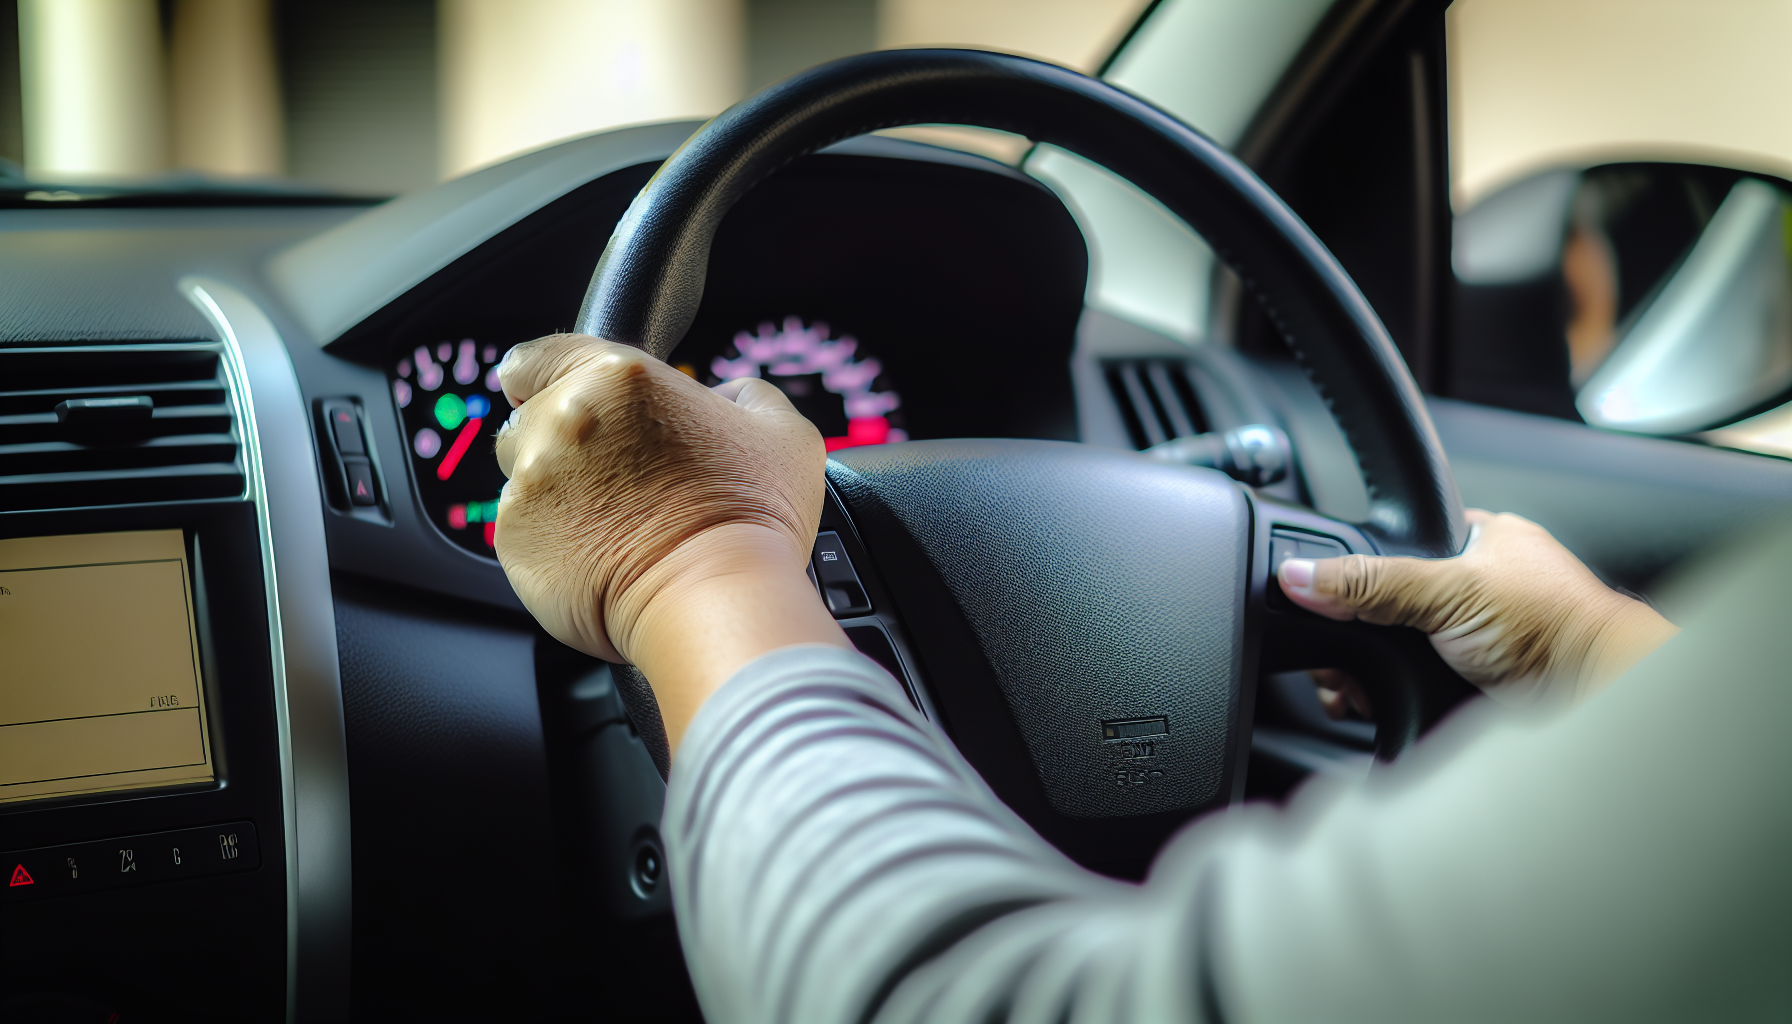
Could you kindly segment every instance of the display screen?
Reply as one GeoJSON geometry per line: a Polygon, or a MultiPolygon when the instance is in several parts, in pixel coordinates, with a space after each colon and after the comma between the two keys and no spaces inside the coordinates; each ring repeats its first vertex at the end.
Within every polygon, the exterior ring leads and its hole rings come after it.
{"type": "Polygon", "coordinates": [[[214,779],[183,533],[177,530],[0,540],[0,735],[0,802],[95,792],[209,782],[214,779]]]}
{"type": "MultiPolygon", "coordinates": [[[[495,433],[509,413],[495,367],[512,344],[465,338],[411,347],[399,353],[392,366],[393,393],[405,431],[419,494],[433,522],[455,543],[479,554],[493,554],[498,499],[505,481],[495,459],[495,433]]],[[[828,450],[907,440],[899,394],[890,386],[880,360],[866,352],[852,335],[836,335],[827,324],[793,316],[727,337],[689,339],[673,356],[678,368],[710,386],[742,377],[760,376],[781,388],[822,433],[828,450]]]]}

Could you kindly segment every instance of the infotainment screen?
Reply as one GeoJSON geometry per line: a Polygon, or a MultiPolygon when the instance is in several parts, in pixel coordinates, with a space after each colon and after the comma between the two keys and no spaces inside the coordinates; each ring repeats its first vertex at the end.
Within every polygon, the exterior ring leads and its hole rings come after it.
{"type": "Polygon", "coordinates": [[[108,791],[210,782],[215,776],[199,662],[186,552],[181,530],[168,530],[0,540],[0,802],[108,791]]]}

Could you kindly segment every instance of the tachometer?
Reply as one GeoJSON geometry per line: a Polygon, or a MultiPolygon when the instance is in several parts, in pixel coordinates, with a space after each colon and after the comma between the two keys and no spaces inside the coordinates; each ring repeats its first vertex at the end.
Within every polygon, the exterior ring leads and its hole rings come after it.
{"type": "Polygon", "coordinates": [[[891,420],[901,405],[900,395],[886,385],[880,360],[859,352],[858,342],[850,334],[831,339],[829,325],[819,322],[807,326],[800,317],[787,317],[781,328],[769,322],[760,324],[757,333],[738,332],[730,345],[708,363],[709,385],[746,377],[761,377],[778,386],[823,434],[828,451],[857,446],[906,441],[907,432],[891,420]]]}

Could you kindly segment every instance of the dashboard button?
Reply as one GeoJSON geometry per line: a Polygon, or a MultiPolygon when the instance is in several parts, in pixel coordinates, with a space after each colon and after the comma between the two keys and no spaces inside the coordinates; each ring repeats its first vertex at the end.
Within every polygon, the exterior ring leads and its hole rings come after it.
{"type": "Polygon", "coordinates": [[[350,500],[354,506],[373,506],[377,504],[377,492],[372,469],[368,459],[351,457],[343,460],[350,500]]]}
{"type": "Polygon", "coordinates": [[[330,423],[332,436],[341,455],[364,455],[366,451],[357,413],[353,404],[346,401],[325,402],[324,413],[330,423]]]}
{"type": "Polygon", "coordinates": [[[818,536],[813,549],[811,565],[829,611],[836,619],[867,614],[872,611],[872,606],[842,544],[840,536],[834,531],[822,531],[818,536]]]}
{"type": "Polygon", "coordinates": [[[0,891],[0,900],[11,902],[252,870],[260,866],[259,851],[254,824],[241,821],[227,824],[5,853],[0,858],[12,884],[0,891]]]}

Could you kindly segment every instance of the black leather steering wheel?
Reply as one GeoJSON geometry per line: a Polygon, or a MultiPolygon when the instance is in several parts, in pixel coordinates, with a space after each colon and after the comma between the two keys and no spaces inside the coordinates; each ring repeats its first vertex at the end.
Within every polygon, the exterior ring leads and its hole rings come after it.
{"type": "Polygon", "coordinates": [[[1416,634],[1325,622],[1302,612],[1274,609],[1268,569],[1272,546],[1299,537],[1334,537],[1350,550],[1438,557],[1458,553],[1466,536],[1459,495],[1418,388],[1374,311],[1326,247],[1266,185],[1221,146],[1145,101],[1060,66],[969,49],[871,52],[822,65],[737,104],[698,130],[656,173],[618,224],[594,272],[577,330],[668,356],[696,317],[712,239],[725,214],[756,183],[798,157],[871,130],[920,123],[956,123],[1004,130],[1075,152],[1132,181],[1197,230],[1269,315],[1328,404],[1359,462],[1370,502],[1367,521],[1351,525],[1265,500],[1216,472],[1155,465],[1128,454],[1042,441],[921,442],[836,453],[829,485],[914,633],[955,739],[1001,793],[1058,838],[1079,833],[1079,822],[1147,821],[1141,836],[1235,794],[1242,775],[1255,673],[1266,666],[1344,664],[1375,675],[1379,754],[1391,758],[1465,691],[1416,634]],[[1115,784],[1116,751],[1146,749],[1112,733],[1158,727],[1168,729],[1150,748],[1149,785],[1115,784]],[[960,635],[957,655],[928,645],[934,633],[960,635]],[[983,662],[968,678],[945,661],[968,657],[983,662]],[[961,695],[991,682],[1002,703],[961,695]],[[1024,752],[1032,772],[996,764],[1024,752]],[[1005,702],[1010,723],[986,721],[1005,702]]]}

